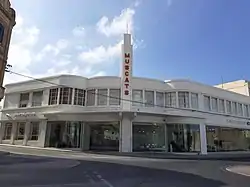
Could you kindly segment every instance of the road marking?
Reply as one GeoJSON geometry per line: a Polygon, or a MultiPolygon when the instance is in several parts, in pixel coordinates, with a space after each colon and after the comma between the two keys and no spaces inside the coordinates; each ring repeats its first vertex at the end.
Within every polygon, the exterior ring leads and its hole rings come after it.
{"type": "Polygon", "coordinates": [[[226,171],[234,173],[245,176],[250,177],[250,175],[248,174],[243,173],[234,171],[232,170],[228,167],[227,166],[226,171]]]}
{"type": "Polygon", "coordinates": [[[103,183],[109,187],[114,187],[111,183],[104,179],[98,172],[94,171],[93,173],[94,173],[96,177],[102,181],[103,183]]]}

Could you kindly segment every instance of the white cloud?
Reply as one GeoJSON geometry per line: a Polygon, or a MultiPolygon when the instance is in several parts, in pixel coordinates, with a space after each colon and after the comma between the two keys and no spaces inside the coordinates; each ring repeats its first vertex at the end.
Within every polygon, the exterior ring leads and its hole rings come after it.
{"type": "Polygon", "coordinates": [[[168,7],[172,5],[172,0],[167,0],[167,5],[168,7]]]}
{"type": "Polygon", "coordinates": [[[120,35],[127,32],[127,29],[130,34],[133,30],[133,17],[135,13],[135,10],[130,8],[128,8],[123,10],[119,16],[113,17],[115,18],[111,21],[109,21],[109,18],[105,16],[104,16],[98,21],[97,26],[97,31],[109,37],[110,36],[115,36],[120,35]]]}
{"type": "Polygon", "coordinates": [[[88,50],[90,51],[85,51],[80,54],[78,59],[86,63],[93,64],[98,64],[103,62],[107,62],[111,61],[117,57],[121,54],[121,46],[122,42],[120,42],[112,46],[105,47],[102,45],[99,46],[95,48],[88,50]]]}
{"type": "Polygon", "coordinates": [[[74,36],[81,37],[85,35],[85,31],[84,27],[79,26],[75,28],[74,28],[72,32],[74,36]]]}

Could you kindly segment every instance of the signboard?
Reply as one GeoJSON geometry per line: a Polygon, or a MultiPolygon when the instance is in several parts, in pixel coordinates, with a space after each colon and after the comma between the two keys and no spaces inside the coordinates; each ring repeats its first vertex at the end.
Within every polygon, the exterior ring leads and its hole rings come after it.
{"type": "Polygon", "coordinates": [[[123,110],[125,110],[129,111],[131,107],[132,103],[132,91],[131,87],[132,77],[132,60],[133,54],[132,54],[131,35],[129,34],[124,34],[124,43],[122,46],[122,62],[121,81],[121,105],[123,110]]]}
{"type": "Polygon", "coordinates": [[[230,119],[227,119],[228,124],[229,123],[241,125],[250,125],[250,121],[242,121],[230,119]]]}

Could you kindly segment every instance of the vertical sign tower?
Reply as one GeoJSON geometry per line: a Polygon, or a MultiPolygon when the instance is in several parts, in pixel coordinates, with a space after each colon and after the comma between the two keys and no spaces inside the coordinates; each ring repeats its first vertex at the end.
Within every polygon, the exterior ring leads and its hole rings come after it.
{"type": "Polygon", "coordinates": [[[132,62],[133,56],[133,47],[131,43],[131,34],[124,34],[124,42],[122,45],[122,60],[121,83],[121,104],[123,111],[130,111],[132,103],[131,101],[132,99],[132,91],[131,87],[132,77],[132,66],[133,60],[132,62]]]}

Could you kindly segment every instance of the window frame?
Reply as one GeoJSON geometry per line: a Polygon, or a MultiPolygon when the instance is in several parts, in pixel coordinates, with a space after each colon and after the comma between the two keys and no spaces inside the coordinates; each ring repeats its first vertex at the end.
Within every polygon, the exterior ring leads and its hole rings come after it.
{"type": "Polygon", "coordinates": [[[59,88],[51,88],[49,91],[49,96],[48,105],[57,105],[58,103],[58,96],[59,88]]]}
{"type": "Polygon", "coordinates": [[[26,93],[20,93],[19,106],[19,108],[24,108],[28,107],[29,103],[29,99],[30,93],[28,92],[24,92],[26,93]],[[25,96],[24,95],[28,96],[28,99],[24,100],[21,98],[25,96]],[[22,104],[23,101],[24,104],[22,104]]]}
{"type": "Polygon", "coordinates": [[[15,140],[24,140],[25,132],[25,127],[26,123],[24,122],[17,122],[17,129],[16,133],[15,140]],[[20,127],[23,126],[23,134],[20,133],[20,127]]]}
{"type": "Polygon", "coordinates": [[[41,106],[42,106],[43,98],[43,93],[44,95],[43,90],[39,90],[41,91],[36,91],[32,92],[32,101],[31,105],[32,107],[41,106]],[[34,93],[41,93],[41,102],[40,103],[35,101],[33,100],[34,98],[34,93]],[[37,103],[35,104],[33,103],[37,103]],[[38,103],[38,105],[37,104],[38,103]]]}
{"type": "Polygon", "coordinates": [[[40,132],[40,122],[36,121],[38,122],[31,122],[30,125],[29,140],[32,141],[38,141],[40,132]],[[38,127],[37,131],[38,133],[37,134],[33,134],[34,126],[34,125],[38,127]]]}
{"type": "Polygon", "coordinates": [[[11,140],[12,132],[13,124],[11,123],[8,123],[4,124],[4,131],[3,140],[11,140]],[[7,132],[9,131],[7,131],[9,128],[10,126],[10,133],[8,136],[7,132]]]}

